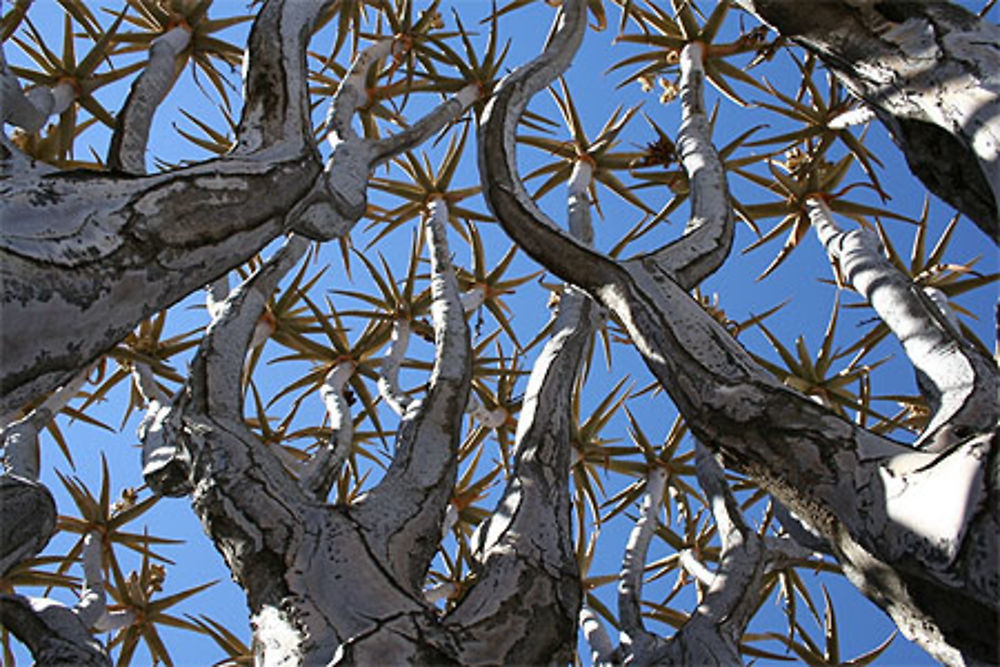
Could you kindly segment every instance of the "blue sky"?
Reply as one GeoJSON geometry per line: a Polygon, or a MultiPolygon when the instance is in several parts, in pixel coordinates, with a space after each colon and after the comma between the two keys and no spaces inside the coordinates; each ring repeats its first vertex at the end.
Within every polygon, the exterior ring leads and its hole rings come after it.
{"type": "MultiPolygon", "coordinates": [[[[703,294],[717,294],[731,318],[742,321],[787,299],[791,302],[766,323],[789,348],[800,334],[813,352],[818,348],[830,314],[835,286],[820,281],[832,277],[818,241],[810,234],[784,265],[763,282],[755,280],[777,251],[780,240],[746,254],[739,253],[756,238],[747,225],[740,225],[734,252],[727,265],[702,286],[703,294]]],[[[165,594],[218,578],[220,583],[191,599],[181,610],[191,614],[205,614],[224,623],[245,639],[249,636],[245,600],[198,524],[186,500],[167,499],[145,516],[151,533],[183,540],[185,544],[160,550],[179,565],[168,569],[165,594]]],[[[679,118],[679,104],[660,105],[656,92],[644,93],[635,83],[616,89],[625,72],[605,72],[621,55],[611,47],[618,15],[611,9],[611,27],[602,33],[589,32],[582,50],[566,78],[591,139],[616,107],[637,104],[673,137],[679,118]]],[[[111,468],[113,488],[140,484],[136,414],[116,434],[59,418],[73,452],[76,475],[97,489],[103,452],[111,468]]],[[[174,123],[190,132],[194,127],[177,113],[181,108],[219,120],[188,69],[156,118],[148,163],[152,169],[154,158],[172,162],[205,156],[177,135],[174,123]]],[[[841,578],[821,577],[836,602],[844,659],[873,648],[894,630],[889,619],[841,578]]],[[[918,217],[924,194],[880,125],[868,129],[868,142],[885,163],[878,176],[893,198],[887,206],[906,215],[918,217]]],[[[536,53],[548,29],[552,10],[542,3],[501,19],[501,32],[513,40],[506,64],[513,67],[536,53]]],[[[621,345],[616,345],[613,372],[606,372],[600,351],[588,381],[582,413],[587,414],[625,373],[637,390],[652,381],[637,354],[621,345]]],[[[358,307],[330,291],[370,287],[360,263],[354,261],[348,279],[335,244],[326,245],[316,266],[331,264],[317,289],[346,308],[358,307]]],[[[972,224],[962,221],[950,246],[949,260],[960,263],[982,254],[977,270],[985,274],[998,271],[997,251],[972,224]]],[[[892,357],[874,376],[878,394],[915,393],[915,383],[898,344],[883,343],[869,358],[892,357]]],[[[595,218],[598,248],[608,248],[642,216],[606,190],[599,192],[604,218],[595,218]]],[[[756,123],[770,123],[759,135],[778,134],[774,116],[722,100],[715,133],[720,146],[756,123]]],[[[630,400],[629,405],[653,443],[663,441],[676,413],[666,396],[659,392],[630,400]]],[[[548,319],[544,292],[539,288],[509,297],[513,323],[521,341],[530,340],[548,319]]],[[[163,633],[177,665],[209,664],[224,657],[208,638],[168,630],[163,633]]],[[[617,572],[629,521],[608,522],[600,536],[601,554],[591,573],[617,572]]],[[[997,293],[988,287],[958,301],[980,319],[965,321],[992,347],[992,309],[997,293]]],[[[413,222],[386,237],[374,250],[384,254],[397,276],[404,275],[413,222]]],[[[175,305],[168,319],[174,331],[184,331],[207,323],[200,292],[175,305]]],[[[56,494],[60,510],[68,513],[71,506],[52,470],[68,468],[51,439],[43,445],[43,479],[56,494]]],[[[884,657],[885,664],[933,664],[928,655],[898,637],[884,657]]],[[[844,345],[867,327],[871,311],[843,309],[840,331],[844,345]]],[[[673,239],[684,226],[683,208],[631,251],[673,239]]],[[[58,34],[58,5],[52,0],[37,0],[32,14],[41,30],[58,34]]],[[[491,264],[499,260],[510,244],[495,225],[481,226],[491,264]]],[[[276,363],[255,378],[263,395],[273,395],[289,378],[276,363]]],[[[118,428],[125,395],[120,388],[93,415],[118,428]]],[[[655,138],[641,117],[634,118],[621,150],[636,149],[655,138]]],[[[490,10],[487,2],[470,0],[451,3],[470,27],[490,10]]],[[[753,203],[769,200],[765,191],[736,177],[730,183],[736,198],[753,203]]],[[[770,70],[769,79],[777,89],[792,94],[798,85],[796,71],[788,67],[770,70]]],[[[908,253],[914,227],[890,220],[885,224],[899,251],[908,253]]],[[[782,612],[771,599],[752,629],[782,630],[782,612]]],[[[931,239],[936,239],[952,214],[947,206],[931,198],[931,239]]],[[[565,194],[561,187],[542,201],[553,219],[564,220],[565,194]]],[[[747,331],[740,339],[757,353],[776,360],[759,331],[747,331]]],[[[465,156],[457,185],[477,183],[474,155],[465,156]]],[[[605,431],[608,437],[627,439],[624,416],[618,415],[605,431]]],[[[302,420],[321,419],[321,406],[318,397],[304,403],[302,420]]],[[[524,275],[539,268],[520,255],[507,275],[524,275]]],[[[106,134],[94,131],[82,137],[103,155],[106,134]]],[[[351,239],[359,250],[378,229],[365,233],[363,221],[351,239]]],[[[451,247],[459,263],[465,264],[469,252],[456,236],[451,247]]],[[[649,583],[650,599],[667,592],[673,581],[649,583]]],[[[121,87],[106,91],[105,105],[112,110],[123,95],[121,87]]],[[[224,0],[215,4],[226,12],[244,10],[244,1],[224,0]]],[[[525,171],[545,157],[522,148],[525,171]]],[[[800,620],[813,637],[821,639],[823,630],[802,614],[800,620]]],[[[532,108],[557,118],[549,100],[538,100],[532,108]]],[[[665,202],[668,192],[643,191],[657,206],[665,202]]],[[[13,63],[22,62],[12,44],[4,44],[5,56],[13,63]]],[[[424,148],[435,163],[446,142],[424,148]]],[[[614,608],[614,586],[602,588],[601,597],[614,608]]],[[[486,314],[481,335],[489,335],[497,325],[486,314]]],[[[669,553],[662,543],[650,555],[650,562],[669,553]]],[[[405,373],[404,383],[419,384],[420,372],[405,373]]],[[[272,359],[284,352],[271,342],[265,356],[272,359]]],[[[66,541],[57,537],[47,551],[57,554],[66,541]]],[[[314,49],[327,48],[323,38],[316,38],[314,49]]],[[[857,302],[857,297],[843,296],[843,303],[857,302]]],[[[761,99],[760,93],[746,92],[749,99],[761,99]]],[[[229,38],[240,44],[239,29],[229,38]]],[[[183,359],[174,365],[183,372],[183,359]]],[[[881,205],[872,195],[867,202],[881,205]]],[[[609,489],[623,484],[609,481],[609,489]]],[[[419,99],[409,109],[420,109],[419,99]]]]}

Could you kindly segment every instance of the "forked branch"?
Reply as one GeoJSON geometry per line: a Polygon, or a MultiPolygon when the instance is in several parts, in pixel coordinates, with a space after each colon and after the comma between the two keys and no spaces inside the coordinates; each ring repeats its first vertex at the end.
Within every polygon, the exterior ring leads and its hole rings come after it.
{"type": "MultiPolygon", "coordinates": [[[[572,398],[589,350],[597,320],[596,305],[585,293],[567,284],[560,299],[550,337],[532,368],[518,421],[511,476],[492,516],[479,529],[479,541],[472,545],[477,578],[472,589],[443,621],[458,632],[475,630],[474,639],[463,644],[462,663],[496,660],[499,654],[504,662],[515,664],[547,664],[571,662],[582,593],[576,556],[573,548],[568,486],[571,464],[572,398]]],[[[592,241],[588,191],[593,174],[588,162],[579,160],[569,181],[568,212],[571,234],[585,243],[592,241]]]]}
{"type": "Polygon", "coordinates": [[[542,56],[508,76],[487,108],[479,143],[483,192],[504,229],[526,251],[553,272],[581,286],[617,316],[655,377],[673,400],[695,437],[723,452],[727,464],[748,475],[828,540],[849,577],[867,596],[887,610],[904,632],[942,661],[959,661],[959,650],[969,652],[965,659],[989,661],[997,655],[996,639],[970,642],[962,629],[978,624],[975,618],[996,619],[999,591],[983,577],[983,567],[997,568],[996,540],[975,541],[971,526],[987,526],[986,534],[997,535],[996,523],[986,508],[997,491],[987,483],[987,463],[995,446],[988,432],[959,443],[945,458],[918,452],[863,430],[775,380],[666,272],[642,262],[619,263],[587,250],[556,229],[523,192],[513,155],[513,130],[529,98],[568,64],[583,27],[581,2],[565,2],[560,26],[542,56]],[[916,518],[930,508],[921,500],[946,480],[959,480],[960,490],[948,489],[949,502],[935,507],[939,519],[931,525],[916,518]],[[928,567],[906,567],[915,560],[928,567]]]}
{"type": "Polygon", "coordinates": [[[409,404],[401,423],[392,462],[384,477],[350,512],[366,531],[366,538],[374,554],[415,596],[421,594],[427,571],[440,543],[442,523],[451,498],[457,471],[457,452],[461,427],[471,382],[471,357],[470,338],[446,239],[447,204],[442,197],[431,202],[427,224],[431,263],[432,316],[435,333],[435,356],[429,387],[425,397],[409,404]]]}

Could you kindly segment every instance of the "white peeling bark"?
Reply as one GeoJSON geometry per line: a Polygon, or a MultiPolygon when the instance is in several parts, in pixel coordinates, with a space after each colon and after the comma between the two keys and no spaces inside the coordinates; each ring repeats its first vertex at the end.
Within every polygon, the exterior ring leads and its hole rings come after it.
{"type": "Polygon", "coordinates": [[[920,380],[919,385],[934,412],[916,446],[933,451],[942,451],[969,435],[993,429],[1000,418],[1000,376],[995,362],[967,341],[954,323],[954,316],[945,310],[886,259],[877,236],[862,227],[847,232],[839,229],[828,206],[822,199],[811,197],[806,204],[811,224],[829,254],[839,265],[847,282],[865,298],[901,343],[920,380]]]}
{"type": "Polygon", "coordinates": [[[83,667],[109,667],[112,663],[97,640],[71,610],[56,602],[47,599],[29,598],[14,594],[1,594],[0,599],[0,624],[27,646],[37,665],[73,665],[83,667]]]}
{"type": "Polygon", "coordinates": [[[312,25],[325,4],[269,0],[255,20],[248,49],[247,101],[237,134],[238,148],[229,156],[165,174],[137,178],[103,173],[23,169],[24,157],[6,140],[0,148],[0,188],[5,223],[0,248],[0,278],[5,284],[0,342],[6,356],[0,386],[0,414],[5,416],[62,383],[117,342],[140,321],[243,262],[292,224],[286,213],[304,196],[321,170],[310,133],[304,48],[312,25]]]}
{"type": "Polygon", "coordinates": [[[890,613],[902,631],[944,662],[977,661],[997,650],[988,637],[970,637],[964,628],[975,625],[974,617],[996,617],[996,600],[982,568],[996,568],[997,527],[988,506],[997,491],[984,485],[982,475],[992,443],[990,434],[952,450],[963,464],[957,476],[931,454],[920,454],[843,421],[816,403],[774,382],[676,283],[653,280],[633,270],[627,283],[605,287],[597,295],[620,318],[654,374],[673,399],[695,436],[722,449],[728,463],[756,480],[830,542],[838,559],[859,589],[890,613]],[[915,490],[921,476],[951,481],[949,509],[929,532],[917,522],[899,520],[900,515],[917,516],[903,509],[919,496],[915,491],[904,500],[901,489],[915,490]],[[883,482],[886,477],[898,480],[895,489],[883,482]]]}
{"type": "MultiPolygon", "coordinates": [[[[597,322],[595,305],[586,294],[567,284],[559,303],[550,339],[542,349],[529,377],[517,426],[511,476],[493,515],[478,529],[479,541],[472,545],[478,583],[445,619],[446,625],[460,631],[474,631],[473,639],[462,644],[462,663],[501,662],[505,664],[566,664],[575,656],[575,627],[579,618],[582,595],[578,566],[571,538],[569,478],[571,452],[572,398],[597,322]]],[[[575,165],[568,186],[568,212],[570,232],[583,243],[593,242],[589,194],[593,173],[590,163],[582,160],[575,165]]]]}
{"type": "Polygon", "coordinates": [[[672,664],[736,664],[741,662],[739,643],[748,623],[759,606],[761,583],[768,562],[767,551],[762,539],[744,520],[738,504],[729,488],[722,468],[706,448],[696,441],[695,446],[697,478],[708,499],[720,540],[720,555],[718,568],[707,584],[707,590],[701,602],[689,619],[678,631],[669,644],[667,655],[672,664]]]}
{"type": "Polygon", "coordinates": [[[69,608],[51,599],[25,597],[15,594],[0,595],[0,624],[12,633],[29,648],[36,663],[42,665],[65,665],[110,666],[111,662],[99,641],[90,632],[106,632],[126,626],[134,621],[134,614],[129,610],[108,611],[102,569],[102,556],[103,546],[99,532],[92,531],[85,536],[82,556],[84,573],[83,584],[77,604],[69,608]]]}
{"type": "Polygon", "coordinates": [[[306,49],[317,19],[333,0],[318,0],[314,2],[300,2],[296,0],[268,0],[260,10],[253,24],[248,41],[243,80],[244,108],[237,128],[234,154],[245,156],[255,155],[263,161],[313,148],[306,60],[306,49]]]}
{"type": "Polygon", "coordinates": [[[352,119],[357,110],[369,101],[365,80],[368,73],[382,58],[394,53],[398,45],[395,39],[383,38],[359,53],[332,99],[326,120],[327,140],[333,150],[322,177],[294,211],[296,231],[318,241],[341,237],[365,214],[367,203],[366,189],[369,177],[374,168],[395,156],[423,142],[459,118],[478,97],[478,88],[472,85],[467,86],[409,126],[393,135],[382,139],[360,137],[353,128],[352,119]]]}
{"type": "Polygon", "coordinates": [[[401,390],[399,386],[398,376],[401,364],[405,357],[408,346],[410,333],[409,320],[401,318],[393,320],[393,325],[389,347],[382,359],[379,375],[378,385],[379,393],[386,402],[398,415],[402,416],[411,400],[410,396],[401,390]]]}
{"type": "Polygon", "coordinates": [[[576,2],[566,2],[560,8],[555,30],[544,52],[531,61],[517,68],[501,81],[484,109],[477,138],[480,178],[487,203],[502,226],[527,253],[561,278],[588,290],[600,284],[603,276],[617,267],[598,253],[594,252],[560,229],[536,204],[525,187],[517,171],[517,124],[531,98],[545,87],[569,66],[582,40],[586,27],[586,10],[576,2]]]}
{"type": "Polygon", "coordinates": [[[80,372],[65,385],[55,390],[26,416],[13,422],[4,424],[0,432],[0,441],[4,445],[3,466],[6,473],[32,480],[38,480],[40,462],[38,448],[39,444],[38,435],[77,394],[86,382],[90,367],[80,372]]]}
{"type": "Polygon", "coordinates": [[[393,460],[383,479],[353,507],[352,514],[370,537],[369,543],[375,557],[416,596],[422,591],[427,571],[440,543],[443,521],[451,498],[457,472],[457,455],[462,421],[471,382],[471,352],[469,336],[446,238],[447,205],[443,198],[431,201],[427,225],[431,262],[431,310],[435,333],[435,357],[427,395],[409,405],[400,425],[393,460]]]}
{"type": "Polygon", "coordinates": [[[581,624],[594,651],[594,664],[652,665],[657,664],[705,664],[726,665],[742,663],[739,646],[747,625],[760,605],[762,579],[773,566],[782,567],[793,561],[807,561],[812,554],[787,538],[763,538],[746,523],[725,478],[722,467],[708,450],[696,441],[695,446],[697,476],[715,521],[720,541],[720,556],[717,571],[712,573],[688,548],[679,553],[679,564],[705,588],[697,607],[672,638],[666,640],[647,631],[641,617],[641,588],[649,542],[655,529],[664,490],[665,471],[658,469],[649,471],[639,517],[629,537],[619,584],[619,610],[621,622],[621,644],[614,648],[602,635],[603,627],[593,614],[581,614],[581,624]]]}
{"type": "Polygon", "coordinates": [[[349,404],[344,392],[347,383],[353,375],[357,366],[352,362],[338,362],[326,376],[320,390],[332,433],[328,441],[303,464],[299,477],[300,485],[318,501],[325,501],[341,469],[343,463],[352,451],[354,430],[349,404]]]}
{"type": "MultiPolygon", "coordinates": [[[[381,140],[363,140],[346,131],[324,172],[311,135],[304,49],[314,22],[327,3],[269,0],[258,13],[249,39],[244,111],[237,130],[237,146],[227,156],[168,173],[139,178],[88,172],[58,172],[33,167],[6,139],[0,147],[0,188],[5,224],[0,242],[0,278],[5,284],[0,340],[6,359],[0,381],[0,417],[6,418],[29,401],[67,381],[73,373],[109,349],[142,320],[247,260],[275,237],[292,230],[325,241],[347,233],[365,212],[367,177],[374,166],[434,134],[461,115],[479,92],[470,86],[397,135],[381,140]],[[73,320],[73,330],[62,323],[73,320]]],[[[353,113],[359,104],[354,86],[348,85],[333,101],[353,113]]]]}
{"type": "Polygon", "coordinates": [[[129,332],[137,323],[247,259],[283,230],[285,213],[304,192],[303,177],[316,171],[304,157],[268,164],[230,159],[213,161],[171,173],[131,179],[92,172],[66,172],[39,177],[6,171],[0,178],[5,223],[0,244],[0,273],[5,285],[2,306],[5,316],[0,324],[5,360],[0,388],[4,414],[64,382],[129,332]]]}
{"type": "Polygon", "coordinates": [[[621,662],[619,653],[612,641],[602,621],[593,610],[585,606],[580,611],[579,625],[591,650],[591,660],[594,665],[604,665],[617,664],[621,662]]]}
{"type": "MultiPolygon", "coordinates": [[[[433,233],[432,254],[436,362],[428,395],[408,411],[388,474],[374,490],[349,508],[329,505],[306,476],[296,479],[274,451],[259,440],[243,422],[240,378],[247,345],[270,292],[309,244],[303,237],[293,237],[280,252],[228,297],[217,320],[211,325],[194,360],[188,383],[172,404],[177,446],[191,461],[188,472],[193,507],[245,592],[251,612],[255,658],[264,663],[328,664],[428,662],[455,660],[455,640],[436,621],[436,611],[424,600],[421,585],[440,538],[441,523],[454,481],[458,432],[470,379],[468,335],[441,228],[433,233]]],[[[342,400],[343,387],[353,369],[346,363],[328,373],[325,399],[343,426],[351,419],[342,400]]]]}
{"type": "Polygon", "coordinates": [[[739,4],[779,31],[818,55],[846,86],[874,110],[903,152],[913,173],[933,192],[968,216],[996,243],[1000,243],[1000,48],[1000,27],[958,5],[938,0],[918,2],[891,0],[868,3],[840,0],[817,3],[813,11],[803,11],[799,0],[737,0],[739,4]]]}
{"type": "MultiPolygon", "coordinates": [[[[279,457],[256,438],[242,420],[241,378],[245,355],[253,330],[271,291],[309,245],[305,239],[295,238],[228,297],[217,318],[213,321],[192,364],[189,380],[169,407],[173,443],[190,463],[185,470],[194,508],[241,586],[246,590],[254,628],[254,651],[258,659],[278,663],[287,660],[300,662],[317,649],[330,658],[337,643],[320,617],[311,643],[302,635],[312,627],[297,620],[303,608],[311,609],[309,591],[303,588],[298,605],[294,602],[296,589],[283,575],[287,564],[303,569],[305,564],[295,565],[295,555],[306,541],[306,549],[315,548],[324,519],[316,503],[284,467],[279,457]]],[[[156,480],[148,480],[155,491],[156,480]]]]}
{"type": "Polygon", "coordinates": [[[6,63],[2,48],[0,48],[0,101],[0,123],[9,123],[29,134],[36,132],[42,128],[49,117],[64,112],[75,100],[76,93],[71,83],[63,82],[51,87],[39,86],[23,91],[17,78],[10,70],[6,63]]]}
{"type": "Polygon", "coordinates": [[[643,621],[641,607],[643,578],[648,550],[657,526],[665,489],[667,470],[657,467],[650,470],[646,476],[646,489],[643,496],[638,517],[626,543],[618,585],[618,605],[621,628],[620,637],[621,650],[628,658],[630,664],[643,665],[653,664],[656,656],[665,646],[664,640],[647,630],[643,621]]]}
{"type": "Polygon", "coordinates": [[[131,624],[134,620],[134,613],[129,609],[110,611],[107,607],[107,600],[102,567],[102,555],[104,547],[99,531],[92,531],[85,535],[82,556],[82,565],[84,572],[84,584],[80,594],[80,599],[73,610],[84,626],[99,632],[109,632],[131,624]]]}

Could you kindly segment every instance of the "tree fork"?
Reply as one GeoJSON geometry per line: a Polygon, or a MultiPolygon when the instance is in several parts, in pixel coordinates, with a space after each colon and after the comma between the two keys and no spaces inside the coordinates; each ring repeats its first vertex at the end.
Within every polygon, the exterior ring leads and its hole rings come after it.
{"type": "Polygon", "coordinates": [[[999,592],[994,574],[997,566],[997,524],[989,508],[997,485],[986,464],[996,455],[989,435],[960,442],[946,458],[918,452],[849,423],[773,379],[687,292],[653,257],[621,264],[588,250],[555,228],[526,195],[517,172],[512,130],[530,98],[570,63],[586,20],[582,2],[566,2],[559,27],[543,55],[509,75],[491,101],[482,124],[479,145],[483,192],[505,230],[530,254],[558,275],[581,285],[618,316],[655,377],[668,392],[696,438],[721,450],[728,464],[749,475],[828,539],[857,586],[891,615],[904,632],[944,663],[993,661],[997,654],[996,638],[972,639],[961,628],[976,627],[976,618],[995,619],[999,592]],[[907,521],[934,480],[952,480],[957,473],[965,489],[951,489],[947,518],[929,528],[907,521]],[[986,532],[967,540],[969,525],[981,525],[986,532]],[[953,612],[968,614],[957,620],[953,612]]]}

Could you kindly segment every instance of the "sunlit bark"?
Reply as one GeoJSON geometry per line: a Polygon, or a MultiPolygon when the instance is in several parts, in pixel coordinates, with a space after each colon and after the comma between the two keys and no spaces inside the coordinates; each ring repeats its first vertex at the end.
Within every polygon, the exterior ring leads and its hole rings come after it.
{"type": "MultiPolygon", "coordinates": [[[[312,242],[343,237],[365,213],[368,179],[374,167],[427,140],[461,116],[482,94],[473,82],[398,133],[384,138],[358,136],[353,118],[370,100],[365,81],[373,66],[407,48],[397,37],[378,38],[358,55],[331,101],[325,129],[333,156],[323,165],[313,141],[304,47],[325,3],[270,0],[261,8],[249,37],[245,106],[231,154],[164,174],[142,176],[150,122],[173,80],[175,60],[187,44],[185,28],[175,28],[152,43],[149,62],[119,116],[106,173],[62,172],[34,163],[3,137],[0,188],[6,216],[0,248],[3,372],[1,383],[5,474],[0,479],[4,513],[0,573],[39,552],[56,527],[51,493],[37,482],[37,434],[79,389],[91,364],[145,317],[208,284],[211,321],[182,390],[167,397],[143,362],[133,365],[134,381],[147,405],[141,429],[144,479],[161,496],[186,496],[248,599],[256,661],[268,664],[567,664],[576,654],[576,625],[581,623],[599,664],[734,663],[768,568],[808,555],[790,539],[760,536],[742,517],[719,460],[775,495],[791,533],[835,556],[853,583],[935,658],[953,664],[997,661],[996,627],[998,602],[997,367],[963,339],[943,306],[900,276],[864,232],[840,230],[822,199],[806,203],[813,227],[846,278],[900,339],[935,413],[914,449],[871,433],[775,380],[689,293],[727,260],[734,222],[725,171],[713,144],[703,97],[705,45],[692,41],[679,54],[682,119],[676,147],[690,187],[691,216],[677,241],[625,262],[591,248],[591,162],[578,160],[569,181],[568,231],[548,219],[522,185],[515,154],[518,123],[530,100],[570,65],[587,29],[587,2],[564,0],[544,51],[499,83],[481,118],[478,153],[484,197],[507,233],[533,258],[566,282],[549,339],[533,368],[521,409],[507,485],[471,546],[472,582],[445,612],[434,605],[455,592],[455,582],[427,589],[429,567],[458,515],[452,504],[464,415],[496,427],[509,415],[469,401],[473,362],[466,314],[489,298],[485,286],[460,295],[447,244],[448,198],[426,201],[435,360],[425,392],[402,392],[398,377],[409,337],[409,322],[398,320],[381,366],[380,394],[401,417],[391,463],[383,479],[347,506],[327,499],[355,440],[346,388],[357,365],[343,358],[323,369],[318,387],[333,436],[303,463],[258,438],[244,419],[244,365],[267,300],[312,242]],[[662,508],[666,471],[650,467],[638,519],[626,546],[619,581],[620,645],[614,646],[596,614],[585,608],[569,507],[572,402],[603,306],[615,315],[697,439],[697,475],[718,531],[721,557],[714,570],[686,550],[678,559],[705,593],[674,638],[658,637],[644,626],[642,589],[647,557],[662,508]],[[233,291],[225,274],[281,235],[286,245],[233,291]],[[17,411],[48,394],[26,417],[17,411]]],[[[969,40],[997,38],[994,29],[933,3],[828,2],[811,16],[777,0],[741,0],[778,28],[818,52],[889,125],[917,173],[996,238],[998,161],[995,49],[969,40]],[[907,97],[917,87],[931,101],[954,93],[948,75],[965,88],[934,112],[907,97]],[[954,171],[938,169],[927,157],[942,146],[955,151],[954,171]],[[816,20],[836,13],[862,23],[856,34],[816,20]],[[900,75],[900,91],[882,86],[889,75],[900,75]]],[[[107,664],[107,656],[90,635],[129,621],[109,611],[100,566],[100,535],[86,535],[81,600],[73,609],[12,595],[0,595],[0,621],[22,639],[39,663],[107,664]]],[[[26,94],[1,60],[2,119],[30,130],[65,103],[66,89],[26,94]]]]}
{"type": "MultiPolygon", "coordinates": [[[[30,161],[4,137],[0,150],[0,196],[4,197],[5,223],[0,241],[0,278],[4,283],[0,343],[5,357],[0,386],[0,421],[7,422],[18,408],[67,381],[77,371],[111,348],[139,322],[249,259],[272,239],[292,230],[323,241],[345,235],[365,212],[367,179],[373,167],[421,142],[457,119],[480,94],[471,84],[396,135],[380,139],[358,138],[347,125],[332,124],[333,154],[324,169],[313,140],[306,81],[305,48],[312,25],[327,3],[271,0],[259,12],[249,38],[244,106],[233,151],[224,157],[166,173],[140,177],[111,172],[56,171],[30,161]]],[[[167,81],[153,75],[138,80],[111,153],[124,169],[141,173],[145,130],[167,81]]],[[[365,97],[354,78],[348,77],[332,101],[333,116],[348,121],[365,97]]],[[[365,73],[377,58],[362,57],[354,69],[365,73]]],[[[4,101],[5,122],[20,107],[4,101]]],[[[4,67],[4,91],[14,89],[4,67]]],[[[379,41],[391,51],[394,39],[379,41]]]]}
{"type": "Polygon", "coordinates": [[[736,0],[742,6],[785,35],[817,54],[851,91],[873,109],[902,151],[912,171],[929,189],[974,221],[995,243],[1000,243],[1000,115],[996,111],[1000,98],[1000,27],[988,20],[980,19],[963,7],[945,1],[871,0],[830,0],[818,3],[808,12],[798,0],[736,0]]]}
{"type": "Polygon", "coordinates": [[[694,285],[682,284],[655,261],[656,252],[646,256],[646,261],[619,263],[588,250],[560,232],[526,195],[514,159],[514,128],[529,99],[567,66],[586,23],[582,3],[566,2],[563,21],[542,57],[512,74],[488,105],[479,140],[483,192],[505,230],[531,255],[560,277],[582,286],[619,317],[653,374],[674,401],[695,437],[723,453],[727,464],[749,475],[825,538],[855,585],[891,615],[903,632],[945,663],[992,661],[997,655],[997,637],[971,630],[979,622],[995,628],[999,593],[994,573],[997,566],[997,522],[989,508],[996,500],[996,481],[987,473],[996,438],[991,425],[957,443],[947,456],[921,453],[867,432],[777,382],[746,353],[738,343],[685,292],[694,285]],[[933,523],[916,520],[929,497],[949,497],[933,523]]]}

